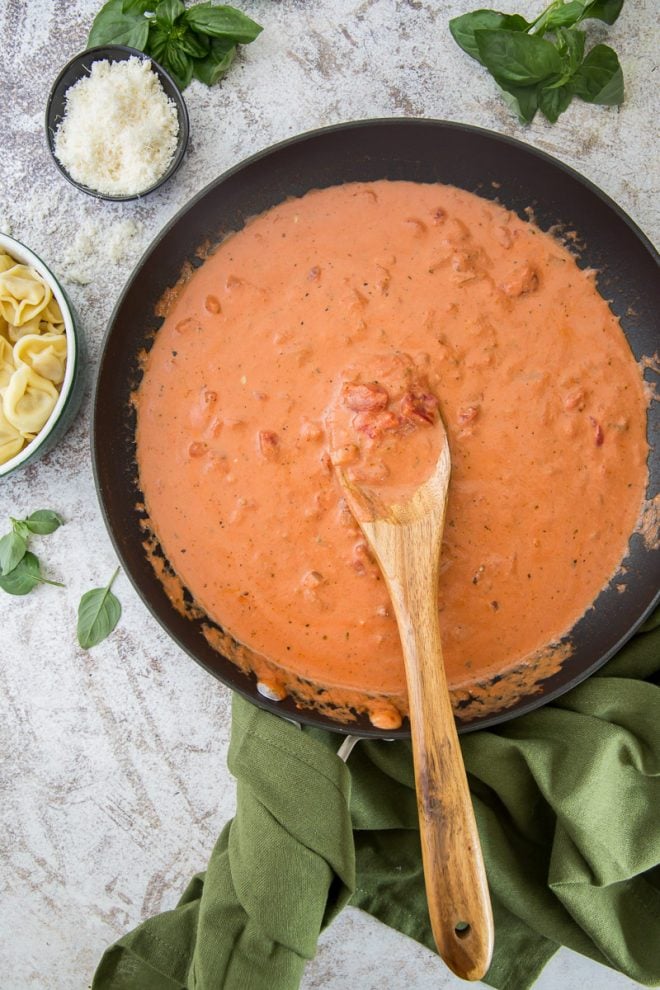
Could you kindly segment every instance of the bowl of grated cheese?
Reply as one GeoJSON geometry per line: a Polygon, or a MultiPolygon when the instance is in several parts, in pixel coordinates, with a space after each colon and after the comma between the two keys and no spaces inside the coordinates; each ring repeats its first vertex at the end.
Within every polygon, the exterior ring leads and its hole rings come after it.
{"type": "Polygon", "coordinates": [[[179,88],[164,68],[144,53],[126,46],[110,45],[88,49],[73,58],[60,72],[51,89],[46,111],[46,129],[48,144],[55,164],[68,181],[89,195],[105,200],[122,201],[140,198],[160,187],[176,172],[184,157],[188,141],[189,121],[186,105],[179,88]]]}

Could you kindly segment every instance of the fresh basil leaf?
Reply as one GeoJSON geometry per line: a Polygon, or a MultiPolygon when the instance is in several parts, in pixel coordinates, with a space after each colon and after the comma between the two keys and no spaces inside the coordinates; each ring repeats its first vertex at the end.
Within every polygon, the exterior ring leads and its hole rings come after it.
{"type": "Polygon", "coordinates": [[[220,38],[226,38],[238,43],[250,43],[260,34],[263,28],[249,17],[233,7],[224,5],[210,6],[203,4],[197,4],[187,9],[185,15],[185,21],[188,26],[201,33],[220,38]]]}
{"type": "Polygon", "coordinates": [[[156,9],[155,14],[156,23],[165,30],[173,26],[176,20],[184,13],[185,9],[183,2],[180,0],[161,0],[156,9]]]}
{"type": "Polygon", "coordinates": [[[18,564],[8,575],[0,575],[0,588],[9,594],[19,596],[26,595],[41,582],[39,561],[35,555],[27,551],[18,564]]]}
{"type": "Polygon", "coordinates": [[[551,123],[555,123],[560,115],[569,105],[573,97],[573,90],[569,82],[558,87],[542,88],[538,95],[538,104],[539,108],[551,123]]]}
{"type": "Polygon", "coordinates": [[[608,45],[596,45],[587,55],[573,79],[573,86],[575,93],[587,102],[604,105],[617,105],[622,103],[624,98],[624,83],[622,70],[617,55],[608,45]]]}
{"type": "Polygon", "coordinates": [[[169,43],[166,55],[166,60],[168,64],[172,69],[175,74],[181,78],[185,78],[192,60],[186,53],[181,51],[175,44],[169,43]]]}
{"type": "Polygon", "coordinates": [[[88,48],[110,44],[119,44],[143,50],[147,42],[149,31],[149,22],[142,14],[134,13],[124,13],[122,9],[122,0],[110,0],[101,9],[94,20],[87,41],[88,48]]]}
{"type": "Polygon", "coordinates": [[[31,533],[38,535],[48,535],[56,531],[64,522],[57,513],[51,510],[43,509],[45,510],[37,510],[25,519],[23,521],[31,533]]]}
{"type": "Polygon", "coordinates": [[[162,64],[172,76],[181,90],[184,90],[189,84],[192,78],[193,68],[193,61],[189,55],[179,49],[175,43],[169,43],[166,50],[162,64]]]}
{"type": "Polygon", "coordinates": [[[0,575],[8,575],[16,567],[26,554],[27,548],[27,542],[25,537],[15,532],[11,532],[0,539],[0,575]]]}
{"type": "Polygon", "coordinates": [[[570,83],[575,73],[582,63],[586,36],[583,31],[576,28],[564,28],[557,28],[556,37],[556,46],[562,60],[562,74],[557,80],[544,86],[545,90],[559,89],[570,83]]]}
{"type": "Polygon", "coordinates": [[[169,31],[164,30],[158,26],[154,19],[150,25],[147,49],[148,53],[159,63],[163,61],[169,41],[170,36],[169,31]]]}
{"type": "Polygon", "coordinates": [[[588,4],[582,19],[598,19],[611,26],[616,21],[621,11],[623,4],[623,0],[594,0],[588,4]]]}
{"type": "Polygon", "coordinates": [[[583,19],[588,0],[569,0],[569,3],[562,3],[558,6],[552,5],[548,8],[538,20],[535,25],[535,30],[540,33],[565,26],[571,26],[583,19]]]}
{"type": "Polygon", "coordinates": [[[14,569],[5,575],[0,575],[0,589],[10,594],[18,596],[27,595],[37,584],[47,584],[59,587],[65,587],[61,583],[48,580],[40,576],[40,564],[37,557],[31,551],[27,551],[14,569]]]}
{"type": "Polygon", "coordinates": [[[122,9],[123,13],[137,13],[154,12],[158,5],[159,0],[123,0],[122,9]]]}
{"type": "Polygon", "coordinates": [[[211,46],[211,39],[207,36],[186,28],[179,40],[179,44],[182,50],[187,54],[196,59],[205,58],[209,53],[211,46]]]}
{"type": "Polygon", "coordinates": [[[218,39],[212,39],[210,53],[203,59],[194,60],[193,69],[194,76],[201,82],[208,86],[212,86],[225,75],[234,60],[237,50],[236,45],[228,40],[218,39]]]}
{"type": "Polygon", "coordinates": [[[111,589],[120,568],[117,569],[106,587],[94,589],[85,593],[80,600],[78,611],[77,636],[80,646],[85,649],[89,649],[104,640],[115,628],[121,615],[121,605],[111,589]]]}
{"type": "Polygon", "coordinates": [[[504,82],[519,86],[526,86],[541,82],[561,73],[562,65],[559,53],[551,43],[535,36],[501,29],[495,30],[485,30],[481,29],[474,32],[482,63],[493,75],[500,85],[504,82]]]}
{"type": "Polygon", "coordinates": [[[31,536],[31,531],[24,520],[18,520],[10,517],[13,532],[27,540],[31,536]]]}
{"type": "Polygon", "coordinates": [[[531,123],[538,109],[537,92],[537,86],[519,87],[506,84],[506,88],[500,85],[499,89],[504,100],[510,108],[518,117],[521,123],[531,123]]]}
{"type": "Polygon", "coordinates": [[[556,44],[564,62],[564,72],[568,72],[571,76],[578,69],[582,62],[584,55],[585,42],[586,36],[584,32],[577,28],[564,28],[557,29],[556,36],[556,44]]]}
{"type": "Polygon", "coordinates": [[[475,31],[482,29],[500,29],[504,28],[516,31],[526,31],[529,26],[528,22],[519,15],[511,15],[488,9],[481,9],[449,20],[449,29],[455,41],[465,52],[481,63],[481,58],[475,37],[475,31]]]}

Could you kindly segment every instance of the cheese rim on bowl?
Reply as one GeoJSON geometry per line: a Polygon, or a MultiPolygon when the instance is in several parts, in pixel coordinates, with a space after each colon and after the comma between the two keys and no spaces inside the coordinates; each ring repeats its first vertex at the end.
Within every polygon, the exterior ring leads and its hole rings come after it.
{"type": "Polygon", "coordinates": [[[0,233],[0,251],[9,254],[17,263],[31,266],[50,287],[62,313],[67,344],[67,353],[64,378],[61,385],[58,398],[49,418],[33,440],[28,443],[13,457],[0,466],[0,478],[4,478],[45,453],[61,438],[72,423],[81,402],[84,382],[82,372],[83,342],[76,325],[72,308],[62,288],[54,274],[38,255],[24,244],[9,235],[0,233]]]}

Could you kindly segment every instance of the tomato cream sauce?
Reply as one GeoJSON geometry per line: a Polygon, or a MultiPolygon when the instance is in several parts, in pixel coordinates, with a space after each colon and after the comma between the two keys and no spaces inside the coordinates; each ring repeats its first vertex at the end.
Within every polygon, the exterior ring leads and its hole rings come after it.
{"type": "MultiPolygon", "coordinates": [[[[342,495],[331,461],[328,415],[345,385],[374,385],[373,356],[400,354],[424,393],[437,397],[449,438],[452,466],[438,597],[447,678],[456,697],[465,696],[513,670],[522,684],[531,661],[568,632],[617,570],[640,515],[646,482],[645,396],[642,378],[617,320],[596,290],[593,273],[582,271],[561,243],[499,205],[453,187],[381,181],[318,190],[267,211],[223,242],[172,298],[167,317],[156,335],[136,398],[138,476],[152,527],[176,575],[207,615],[248,648],[241,656],[277,697],[288,690],[306,701],[368,710],[376,725],[395,726],[407,705],[401,646],[385,585],[342,495]]],[[[210,628],[209,639],[226,649],[220,633],[210,628]]]]}

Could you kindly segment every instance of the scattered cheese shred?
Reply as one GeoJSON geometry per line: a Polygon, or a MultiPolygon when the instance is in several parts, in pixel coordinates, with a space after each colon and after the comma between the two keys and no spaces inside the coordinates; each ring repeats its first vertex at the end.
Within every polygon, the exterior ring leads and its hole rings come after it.
{"type": "Polygon", "coordinates": [[[75,181],[105,195],[124,196],[136,195],[152,187],[168,168],[176,150],[179,127],[176,105],[166,94],[149,61],[133,56],[126,60],[111,62],[103,59],[92,64],[90,74],[70,87],[66,94],[65,115],[55,134],[55,154],[62,165],[75,181]]]}

